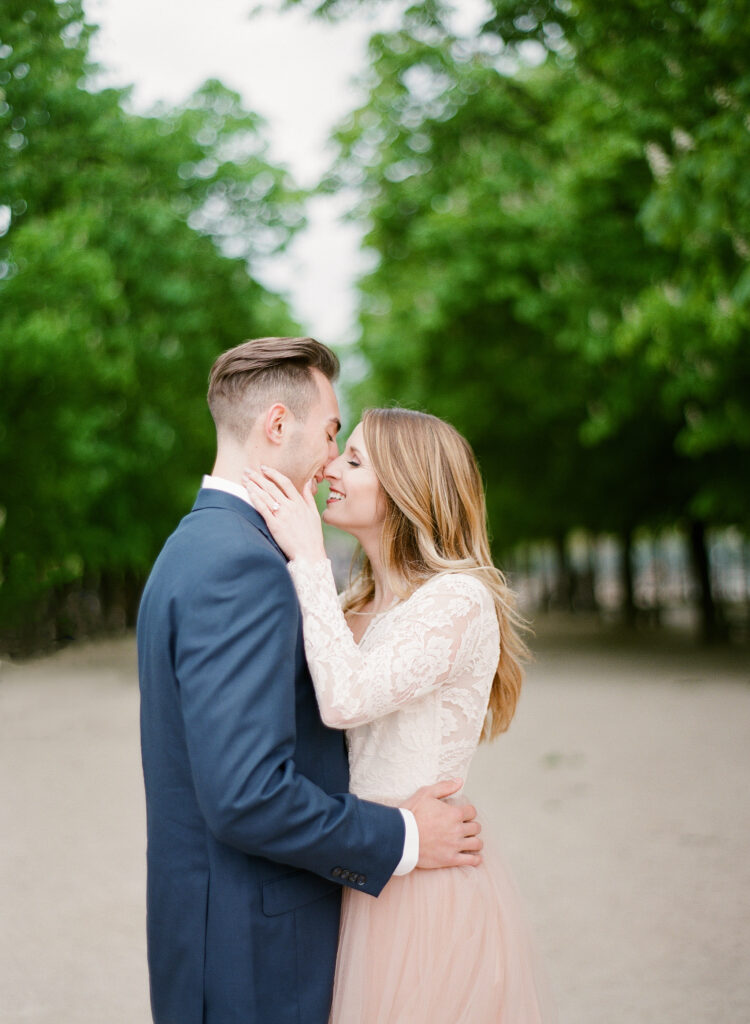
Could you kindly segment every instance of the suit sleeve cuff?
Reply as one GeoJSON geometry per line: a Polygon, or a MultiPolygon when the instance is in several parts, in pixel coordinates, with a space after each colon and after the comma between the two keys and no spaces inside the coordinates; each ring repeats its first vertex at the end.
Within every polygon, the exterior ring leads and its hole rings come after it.
{"type": "Polygon", "coordinates": [[[407,875],[416,867],[419,857],[419,834],[416,820],[412,812],[403,808],[399,808],[404,820],[405,829],[404,848],[402,857],[394,871],[393,875],[407,875]]]}

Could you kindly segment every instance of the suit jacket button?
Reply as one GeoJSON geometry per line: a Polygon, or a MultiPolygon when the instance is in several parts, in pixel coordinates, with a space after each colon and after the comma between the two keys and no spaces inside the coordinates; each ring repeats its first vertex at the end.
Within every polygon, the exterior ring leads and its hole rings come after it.
{"type": "Polygon", "coordinates": [[[341,869],[340,873],[340,877],[344,880],[349,880],[350,878],[350,872],[346,869],[341,869]]]}
{"type": "Polygon", "coordinates": [[[359,875],[356,880],[358,885],[362,886],[366,883],[367,879],[365,875],[359,875]]]}
{"type": "Polygon", "coordinates": [[[338,866],[333,868],[331,873],[333,877],[339,877],[342,873],[342,869],[338,866]]]}

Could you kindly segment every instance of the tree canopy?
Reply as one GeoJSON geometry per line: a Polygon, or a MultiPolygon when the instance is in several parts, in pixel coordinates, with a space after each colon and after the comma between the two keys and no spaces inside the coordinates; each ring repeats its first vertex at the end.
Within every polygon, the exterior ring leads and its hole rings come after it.
{"type": "Polygon", "coordinates": [[[13,0],[5,6],[0,49],[0,202],[5,236],[0,239],[0,377],[3,382],[0,432],[2,617],[6,623],[25,622],[33,634],[35,620],[51,630],[71,588],[88,587],[94,595],[119,589],[130,579],[134,596],[159,547],[194,495],[197,467],[210,465],[213,434],[204,398],[209,366],[217,354],[244,338],[295,329],[285,304],[251,277],[247,267],[255,256],[279,250],[303,221],[300,195],[284,171],[268,163],[261,119],[242,108],[239,97],[218,82],[208,82],[181,107],[145,117],[128,112],[125,91],[86,87],[94,70],[87,59],[90,33],[78,0],[61,4],[48,0],[31,6],[13,0]]]}
{"type": "MultiPolygon", "coordinates": [[[[429,409],[452,420],[472,440],[485,472],[494,537],[502,549],[520,540],[563,535],[574,528],[631,534],[639,526],[685,525],[704,562],[706,526],[750,522],[749,188],[747,175],[750,26],[739,5],[719,1],[662,5],[630,0],[610,4],[498,0],[488,21],[472,39],[451,32],[451,4],[417,3],[405,10],[400,30],[371,38],[366,102],[339,130],[340,159],[328,187],[353,189],[375,268],[362,280],[361,349],[371,370],[355,391],[359,405],[396,401],[429,409]]],[[[345,4],[314,4],[318,12],[345,17],[345,4]]]]}
{"type": "MultiPolygon", "coordinates": [[[[401,402],[451,419],[473,443],[487,481],[491,524],[498,552],[541,538],[563,539],[574,529],[621,535],[627,556],[635,530],[677,525],[690,541],[707,626],[713,616],[706,532],[713,525],[750,526],[750,177],[750,25],[743,4],[729,0],[616,0],[603,6],[591,0],[491,0],[485,21],[472,35],[457,33],[454,5],[442,0],[391,0],[401,27],[373,35],[363,76],[367,99],[338,129],[339,158],[320,188],[349,191],[373,263],[360,283],[362,377],[350,391],[355,406],[401,402]]],[[[295,330],[284,303],[254,280],[253,260],[280,251],[303,222],[303,198],[286,172],[268,160],[263,122],[220,82],[208,82],[180,107],[136,116],[124,90],[96,89],[81,0],[7,1],[0,40],[0,373],[3,383],[0,429],[0,611],[5,620],[63,623],[71,589],[94,594],[101,607],[124,588],[133,598],[160,544],[194,491],[196,467],[209,461],[211,431],[203,396],[207,371],[216,353],[247,336],[295,330]]],[[[284,0],[318,15],[342,18],[372,0],[284,0]]]]}

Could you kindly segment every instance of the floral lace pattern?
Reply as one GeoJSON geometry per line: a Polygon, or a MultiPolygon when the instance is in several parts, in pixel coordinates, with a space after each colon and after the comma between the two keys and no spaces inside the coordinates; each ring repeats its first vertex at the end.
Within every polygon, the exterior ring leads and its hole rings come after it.
{"type": "Polygon", "coordinates": [[[357,646],[341,610],[329,561],[288,563],[302,610],[305,648],[322,718],[329,726],[347,730],[352,792],[361,797],[397,804],[422,786],[457,776],[465,779],[481,733],[499,653],[499,630],[492,596],[481,582],[467,573],[439,574],[421,586],[407,599],[374,618],[357,646]]]}

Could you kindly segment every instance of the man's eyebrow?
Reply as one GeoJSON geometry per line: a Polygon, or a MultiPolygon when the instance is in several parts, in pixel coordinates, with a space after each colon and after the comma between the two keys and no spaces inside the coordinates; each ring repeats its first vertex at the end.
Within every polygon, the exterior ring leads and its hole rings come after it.
{"type": "Polygon", "coordinates": [[[341,424],[340,420],[336,417],[330,417],[328,422],[335,424],[336,429],[336,433],[340,432],[341,428],[341,424]]]}

